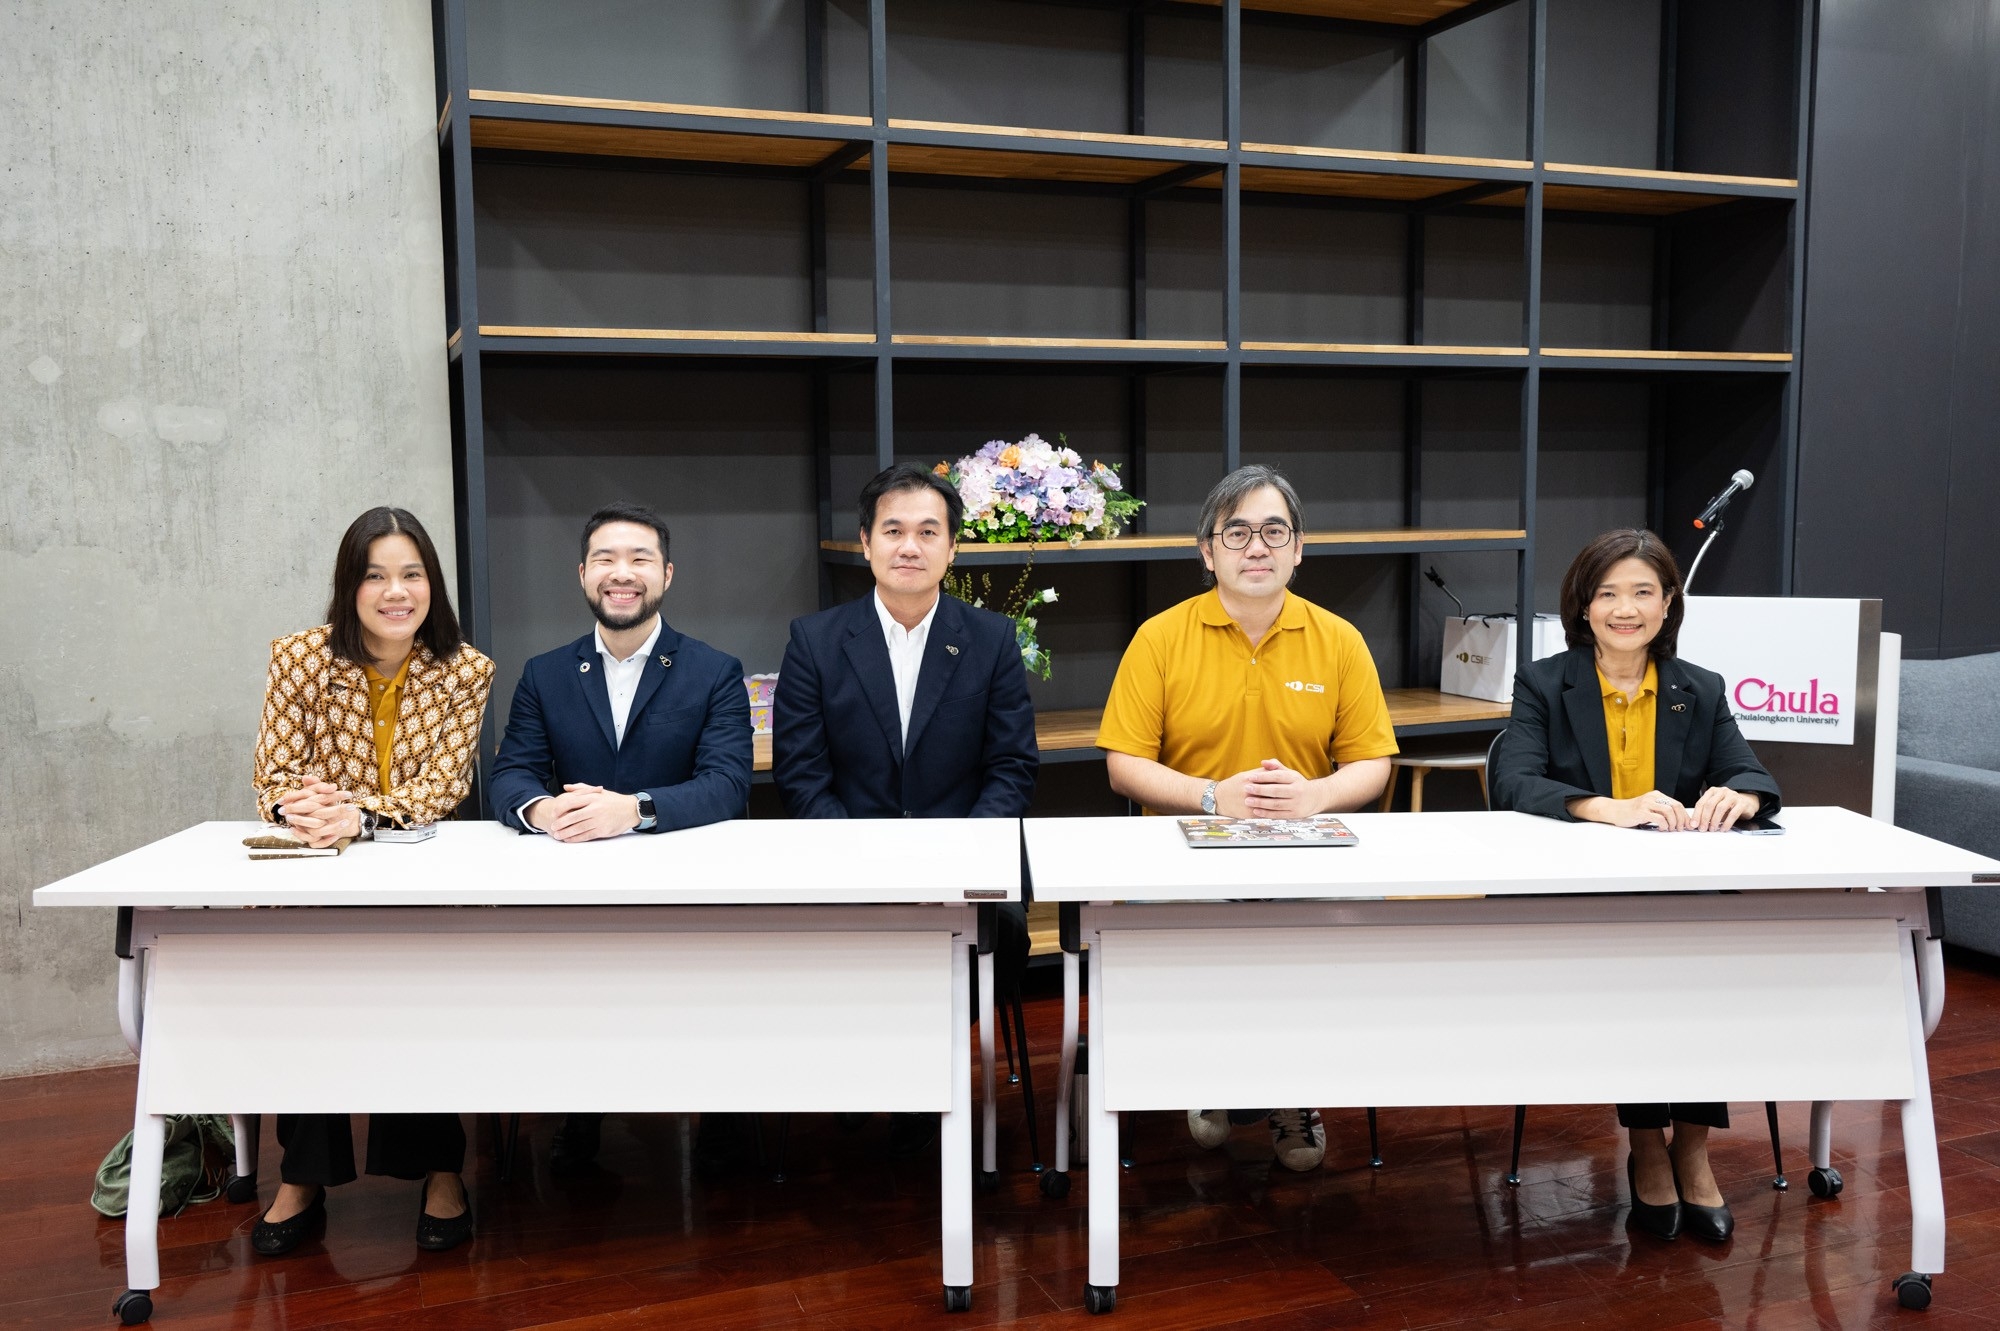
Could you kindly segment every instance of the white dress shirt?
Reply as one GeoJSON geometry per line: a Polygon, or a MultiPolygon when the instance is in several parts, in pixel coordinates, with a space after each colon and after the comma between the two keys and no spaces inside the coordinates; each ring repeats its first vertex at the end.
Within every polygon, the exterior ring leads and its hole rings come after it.
{"type": "Polygon", "coordinates": [[[894,680],[901,725],[901,738],[907,743],[908,731],[919,674],[928,634],[941,599],[940,595],[915,629],[905,629],[890,613],[877,590],[873,595],[874,604],[884,632],[894,680]]]}
{"type": "MultiPolygon", "coordinates": [[[[653,631],[639,648],[622,661],[615,658],[604,643],[600,629],[594,629],[593,637],[605,676],[617,745],[621,747],[632,705],[647,660],[651,655],[662,631],[663,619],[656,617],[653,631]]],[[[540,833],[527,818],[527,812],[536,803],[550,796],[540,795],[523,804],[516,812],[523,826],[532,832],[540,833]]]]}

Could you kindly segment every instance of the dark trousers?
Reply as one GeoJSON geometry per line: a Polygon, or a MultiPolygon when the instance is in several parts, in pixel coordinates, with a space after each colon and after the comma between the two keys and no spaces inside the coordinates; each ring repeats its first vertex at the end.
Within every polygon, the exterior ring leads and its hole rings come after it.
{"type": "MultiPolygon", "coordinates": [[[[371,1114],[368,1135],[366,1173],[416,1181],[431,1172],[460,1173],[463,1169],[467,1141],[461,1120],[455,1114],[371,1114]]],[[[341,1114],[279,1115],[275,1129],[283,1152],[280,1177],[286,1184],[337,1186],[356,1179],[350,1116],[341,1114]]]]}
{"type": "Polygon", "coordinates": [[[1726,1130],[1729,1124],[1727,1103],[1692,1103],[1622,1104],[1617,1106],[1618,1123],[1626,1129],[1667,1129],[1671,1121],[1726,1130]]]}

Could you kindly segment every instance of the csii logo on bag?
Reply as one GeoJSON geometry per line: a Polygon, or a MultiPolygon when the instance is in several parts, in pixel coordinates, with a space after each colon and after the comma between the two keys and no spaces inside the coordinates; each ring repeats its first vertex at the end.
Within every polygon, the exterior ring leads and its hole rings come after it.
{"type": "Polygon", "coordinates": [[[1461,651],[1457,653],[1455,659],[1462,663],[1483,665],[1489,662],[1490,658],[1488,656],[1461,651]]]}

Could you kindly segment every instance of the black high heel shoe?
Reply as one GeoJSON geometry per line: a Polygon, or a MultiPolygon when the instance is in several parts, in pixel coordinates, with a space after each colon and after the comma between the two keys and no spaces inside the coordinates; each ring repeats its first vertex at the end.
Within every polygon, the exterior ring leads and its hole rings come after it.
{"type": "Polygon", "coordinates": [[[325,1188],[321,1187],[311,1203],[304,1209],[284,1221],[272,1222],[260,1215],[253,1229],[251,1240],[254,1252],[265,1256],[279,1256],[293,1251],[312,1233],[323,1228],[325,1217],[325,1188]]]}
{"type": "Polygon", "coordinates": [[[1658,1238],[1671,1241],[1676,1238],[1681,1229],[1683,1208],[1680,1202],[1658,1205],[1645,1203],[1638,1196],[1636,1185],[1636,1168],[1633,1156],[1628,1152],[1626,1170],[1631,1197],[1630,1220],[1644,1231],[1658,1238]]]}
{"type": "MultiPolygon", "coordinates": [[[[1725,1199],[1721,1205],[1712,1207],[1699,1205],[1686,1201],[1683,1195],[1679,1204],[1685,1229],[1695,1237],[1711,1243],[1723,1243],[1729,1241],[1734,1229],[1734,1217],[1725,1199]]],[[[1674,1174],[1677,1197],[1681,1195],[1677,1166],[1674,1174]]]]}
{"type": "Polygon", "coordinates": [[[428,1193],[428,1180],[420,1191],[419,1219],[417,1224],[416,1241],[420,1249],[432,1252],[448,1251],[468,1241],[473,1235],[473,1216],[469,1196],[465,1196],[465,1208],[458,1216],[447,1218],[431,1216],[425,1209],[428,1193]]]}

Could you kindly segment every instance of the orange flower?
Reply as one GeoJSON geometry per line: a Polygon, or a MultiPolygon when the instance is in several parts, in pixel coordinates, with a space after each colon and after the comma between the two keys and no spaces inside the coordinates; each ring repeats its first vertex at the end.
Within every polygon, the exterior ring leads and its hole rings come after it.
{"type": "Polygon", "coordinates": [[[949,473],[949,467],[948,463],[941,461],[933,469],[934,474],[943,477],[948,477],[949,473]]]}
{"type": "Polygon", "coordinates": [[[1001,466],[1011,468],[1018,466],[1021,460],[1021,453],[1018,446],[1009,444],[1000,454],[998,460],[1001,466]]]}

